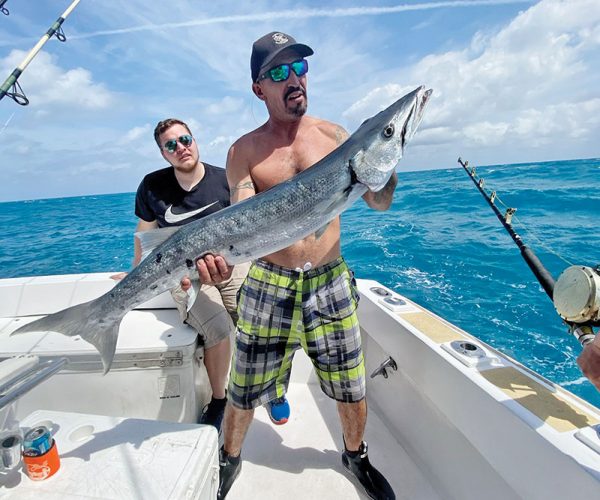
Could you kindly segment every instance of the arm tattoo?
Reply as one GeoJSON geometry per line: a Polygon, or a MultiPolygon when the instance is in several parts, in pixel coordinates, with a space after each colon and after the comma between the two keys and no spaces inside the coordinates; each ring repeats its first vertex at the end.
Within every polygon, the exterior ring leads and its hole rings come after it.
{"type": "Polygon", "coordinates": [[[340,145],[347,140],[349,136],[347,132],[341,127],[337,125],[335,132],[336,145],[338,146],[340,145]]]}
{"type": "Polygon", "coordinates": [[[231,194],[232,194],[243,189],[249,189],[255,192],[255,187],[252,181],[247,181],[238,184],[232,188],[231,189],[231,194]]]}

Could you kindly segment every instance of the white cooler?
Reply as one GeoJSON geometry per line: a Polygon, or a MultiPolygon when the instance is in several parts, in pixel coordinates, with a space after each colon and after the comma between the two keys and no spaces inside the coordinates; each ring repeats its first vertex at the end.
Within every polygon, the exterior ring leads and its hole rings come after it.
{"type": "Polygon", "coordinates": [[[217,432],[212,426],[185,424],[136,419],[127,419],[65,412],[37,411],[26,417],[20,424],[23,432],[38,425],[45,425],[50,429],[55,439],[61,463],[59,470],[53,476],[41,481],[32,481],[22,470],[21,466],[4,476],[0,476],[0,498],[21,499],[80,499],[141,499],[145,500],[188,499],[214,500],[217,494],[219,474],[217,432]]]}
{"type": "Polygon", "coordinates": [[[97,297],[115,285],[109,273],[96,274],[53,276],[0,280],[0,360],[13,356],[33,354],[43,359],[47,357],[67,357],[69,364],[48,380],[18,400],[17,416],[22,417],[39,409],[195,423],[203,407],[210,398],[210,388],[203,362],[203,350],[197,347],[197,335],[193,329],[182,324],[172,299],[168,293],[153,299],[125,316],[121,324],[115,357],[110,371],[105,377],[99,355],[94,347],[78,337],[69,337],[53,332],[24,334],[11,337],[9,334],[24,322],[97,297]]]}

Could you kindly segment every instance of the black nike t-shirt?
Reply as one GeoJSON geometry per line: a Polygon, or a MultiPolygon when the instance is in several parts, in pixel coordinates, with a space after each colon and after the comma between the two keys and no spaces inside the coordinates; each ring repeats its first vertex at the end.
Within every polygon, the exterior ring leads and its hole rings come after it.
{"type": "Polygon", "coordinates": [[[224,169],[203,162],[205,169],[205,174],[201,181],[188,192],[181,187],[176,179],[173,167],[169,167],[147,174],[138,187],[135,204],[135,215],[146,222],[157,221],[159,227],[182,225],[211,214],[230,205],[230,193],[224,169]]]}

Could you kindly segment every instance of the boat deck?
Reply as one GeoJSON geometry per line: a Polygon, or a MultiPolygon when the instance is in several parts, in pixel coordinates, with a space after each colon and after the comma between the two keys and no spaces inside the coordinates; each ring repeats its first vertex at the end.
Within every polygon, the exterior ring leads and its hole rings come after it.
{"type": "MultiPolygon", "coordinates": [[[[382,296],[382,285],[370,280],[358,280],[362,304],[359,313],[368,375],[392,360],[396,366],[387,375],[367,379],[370,410],[365,436],[371,461],[390,481],[399,499],[436,499],[440,498],[504,500],[562,498],[581,499],[600,498],[600,412],[443,319],[391,291],[382,296]]],[[[196,363],[195,334],[189,328],[175,327],[179,320],[169,301],[159,303],[160,296],[145,308],[130,313],[122,325],[121,346],[110,373],[103,378],[97,352],[77,339],[51,333],[8,337],[11,322],[60,309],[99,294],[114,284],[105,274],[3,280],[0,286],[0,312],[3,349],[11,356],[29,353],[41,356],[68,356],[71,366],[18,400],[22,418],[38,409],[98,415],[119,415],[126,419],[154,419],[150,428],[172,428],[164,422],[195,422],[207,394],[200,397],[198,389],[206,388],[204,371],[196,363]]],[[[347,474],[341,462],[342,434],[335,403],[322,393],[307,356],[300,350],[295,356],[288,396],[292,410],[289,423],[279,427],[271,423],[264,408],[257,409],[242,450],[242,471],[229,494],[228,499],[366,499],[361,487],[347,474]]],[[[167,485],[155,474],[145,474],[147,486],[140,485],[137,470],[121,464],[155,464],[165,457],[156,451],[164,436],[150,434],[139,450],[137,441],[117,442],[126,459],[114,460],[110,445],[99,449],[94,464],[73,455],[64,461],[63,478],[77,473],[79,465],[91,465],[96,482],[116,485],[114,478],[130,486],[136,494],[111,496],[103,490],[104,498],[167,498],[154,485],[167,485]],[[111,466],[103,476],[94,466],[107,459],[111,466]]],[[[158,469],[186,487],[208,477],[211,489],[216,487],[216,449],[212,430],[210,467],[182,465],[181,470],[199,477],[183,477],[174,464],[158,469]]],[[[62,426],[61,440],[70,439],[69,429],[80,429],[71,421],[62,426]]],[[[60,472],[48,484],[54,499],[60,472]]],[[[68,486],[66,498],[81,498],[71,494],[70,482],[61,481],[68,486]]],[[[111,433],[99,433],[98,444],[111,433]]],[[[200,434],[207,430],[187,424],[200,434]]],[[[24,498],[21,491],[13,490],[17,498],[24,498]]]]}
{"type": "MultiPolygon", "coordinates": [[[[227,498],[233,500],[300,498],[356,499],[367,498],[358,484],[347,473],[341,462],[342,434],[335,403],[321,392],[319,385],[311,376],[307,382],[298,381],[298,371],[302,378],[311,367],[304,353],[298,352],[295,357],[293,374],[288,393],[291,410],[290,420],[282,426],[272,424],[264,407],[257,409],[242,450],[242,469],[227,498]]],[[[412,460],[379,418],[374,411],[370,411],[365,436],[368,443],[370,460],[386,477],[394,489],[397,499],[422,499],[433,500],[441,498],[435,491],[424,474],[412,460]]]]}

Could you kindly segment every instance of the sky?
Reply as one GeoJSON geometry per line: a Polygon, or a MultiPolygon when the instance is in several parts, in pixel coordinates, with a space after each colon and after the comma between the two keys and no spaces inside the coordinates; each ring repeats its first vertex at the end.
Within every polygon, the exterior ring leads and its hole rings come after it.
{"type": "MultiPolygon", "coordinates": [[[[203,161],[224,167],[228,147],[242,135],[261,125],[268,118],[263,103],[252,94],[249,64],[252,42],[270,31],[282,31],[311,46],[316,53],[309,58],[308,89],[309,114],[337,123],[352,132],[365,120],[421,84],[434,91],[420,128],[396,170],[403,171],[456,167],[459,155],[477,166],[600,157],[600,0],[588,0],[356,1],[201,1],[171,0],[167,2],[82,0],[62,24],[68,41],[49,40],[18,80],[31,104],[22,107],[6,96],[0,103],[0,202],[96,194],[134,192],[144,174],[166,166],[153,139],[156,122],[172,116],[188,123],[198,143],[203,161]]],[[[8,16],[0,15],[0,83],[6,79],[73,0],[34,1],[7,0],[8,16]]]]}

